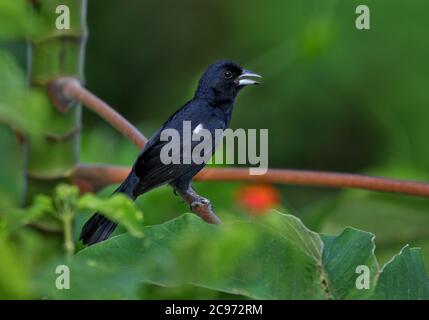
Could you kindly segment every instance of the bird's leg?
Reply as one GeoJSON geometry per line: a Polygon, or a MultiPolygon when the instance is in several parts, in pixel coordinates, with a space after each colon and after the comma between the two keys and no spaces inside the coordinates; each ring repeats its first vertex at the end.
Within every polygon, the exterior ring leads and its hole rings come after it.
{"type": "Polygon", "coordinates": [[[220,220],[214,212],[211,204],[209,200],[197,194],[190,185],[186,190],[175,189],[178,194],[190,205],[190,209],[201,218],[208,223],[215,224],[221,224],[220,220]]]}

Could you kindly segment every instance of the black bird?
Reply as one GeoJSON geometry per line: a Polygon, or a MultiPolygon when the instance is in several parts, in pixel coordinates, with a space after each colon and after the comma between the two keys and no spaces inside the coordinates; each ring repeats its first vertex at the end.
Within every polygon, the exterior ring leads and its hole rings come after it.
{"type": "MultiPolygon", "coordinates": [[[[183,161],[179,163],[163,164],[166,162],[161,160],[161,149],[169,142],[160,136],[164,129],[175,129],[182,136],[184,132],[183,127],[184,121],[190,121],[191,129],[194,133],[201,128],[208,130],[214,139],[216,129],[225,130],[229,125],[236,96],[244,86],[258,84],[253,78],[260,76],[248,70],[243,69],[236,63],[229,61],[220,61],[210,65],[201,78],[197,89],[193,98],[173,114],[149,140],[137,158],[129,175],[115,192],[122,192],[134,200],[140,195],[160,185],[169,184],[179,193],[190,193],[197,194],[191,188],[191,179],[205,166],[205,162],[198,164],[192,161],[187,163],[183,161]]],[[[80,238],[84,244],[89,245],[106,240],[114,230],[117,224],[96,212],[84,225],[81,232],[80,238]]],[[[183,160],[185,147],[180,149],[180,159],[183,160]]],[[[214,142],[209,157],[214,153],[216,147],[214,142]]],[[[191,142],[191,149],[193,149],[198,142],[191,142]]],[[[207,199],[200,197],[202,201],[207,199]]]]}

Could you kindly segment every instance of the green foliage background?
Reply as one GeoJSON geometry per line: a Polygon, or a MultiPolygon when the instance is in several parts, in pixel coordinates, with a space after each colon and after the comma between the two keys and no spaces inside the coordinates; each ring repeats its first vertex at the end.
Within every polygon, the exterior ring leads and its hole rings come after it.
{"type": "MultiPolygon", "coordinates": [[[[269,128],[269,167],[345,171],[425,181],[429,179],[429,149],[427,145],[429,110],[427,79],[429,43],[426,39],[428,2],[423,0],[373,0],[367,3],[371,11],[371,31],[357,31],[354,25],[355,9],[363,1],[345,0],[270,0],[264,1],[188,0],[177,2],[162,0],[90,0],[88,4],[88,23],[90,34],[86,52],[86,85],[149,135],[178,107],[191,96],[199,76],[207,65],[217,59],[230,58],[265,76],[263,85],[244,92],[238,99],[232,123],[233,128],[269,128]]],[[[143,240],[124,233],[101,246],[83,250],[72,263],[81,276],[74,285],[75,292],[50,291],[55,277],[53,266],[65,259],[61,236],[47,235],[23,226],[40,215],[52,215],[61,220],[54,201],[42,197],[27,212],[19,209],[23,186],[23,166],[25,151],[17,142],[9,126],[33,133],[40,132],[45,116],[38,106],[44,102],[39,92],[26,89],[26,33],[38,31],[29,28],[28,11],[24,1],[0,0],[0,193],[0,298],[80,297],[91,298],[192,298],[215,297],[302,298],[326,298],[315,271],[301,281],[297,277],[295,287],[307,292],[294,292],[288,285],[298,261],[317,269],[317,265],[299,259],[305,259],[286,250],[271,258],[286,264],[282,271],[269,269],[269,262],[259,263],[258,249],[251,260],[246,254],[258,245],[298,250],[300,244],[289,239],[266,245],[258,222],[252,220],[250,229],[230,227],[250,218],[236,203],[234,195],[240,184],[224,183],[198,183],[195,188],[214,202],[216,210],[229,227],[222,231],[203,225],[188,215],[175,219],[188,210],[167,187],[140,197],[136,208],[144,213],[144,237],[158,237],[166,227],[179,237],[192,227],[198,230],[182,242],[184,249],[179,252],[167,243],[160,250],[151,248],[129,261],[117,247],[139,253],[143,240]],[[210,252],[209,256],[198,261],[207,268],[195,278],[189,278],[197,252],[210,252]],[[227,276],[249,269],[249,288],[241,288],[227,276]],[[88,280],[92,278],[108,290],[95,291],[88,280]],[[252,263],[260,268],[261,278],[251,278],[252,263]],[[164,267],[155,275],[153,264],[164,267]],[[286,278],[271,283],[273,276],[286,278]],[[198,242],[213,231],[206,241],[198,242]]],[[[314,232],[339,236],[320,236],[325,246],[318,256],[335,298],[428,298],[427,279],[418,250],[404,246],[419,247],[425,264],[429,267],[429,199],[361,191],[285,186],[279,186],[282,196],[281,211],[292,213],[314,232]],[[401,254],[386,266],[373,292],[361,297],[350,291],[351,273],[335,280],[337,264],[326,258],[335,242],[345,238],[356,244],[363,243],[365,257],[344,257],[338,244],[337,256],[352,261],[370,261],[377,271],[402,249],[401,254]],[[389,279],[401,283],[397,293],[389,289],[389,279]],[[370,234],[345,227],[361,229],[375,235],[375,260],[370,234]],[[407,287],[417,295],[406,296],[407,287]]],[[[83,110],[82,161],[130,165],[139,151],[95,115],[83,110]]],[[[93,197],[76,206],[74,244],[81,249],[77,241],[78,229],[94,208],[104,203],[93,197]]],[[[142,227],[133,220],[126,226],[137,235],[142,227]]],[[[295,221],[293,217],[280,215],[284,221],[295,221]]],[[[305,236],[312,237],[301,227],[297,227],[305,236]]],[[[291,236],[288,229],[281,229],[284,235],[291,236]]],[[[131,213],[137,209],[124,204],[131,213]]]]}

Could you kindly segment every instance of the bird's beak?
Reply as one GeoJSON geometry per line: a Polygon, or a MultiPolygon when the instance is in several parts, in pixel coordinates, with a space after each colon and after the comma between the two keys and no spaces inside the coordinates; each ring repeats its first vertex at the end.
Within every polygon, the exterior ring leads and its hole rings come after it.
{"type": "Polygon", "coordinates": [[[237,79],[237,82],[239,86],[255,85],[261,83],[251,78],[261,78],[263,77],[249,70],[246,70],[244,69],[241,74],[237,79]]]}

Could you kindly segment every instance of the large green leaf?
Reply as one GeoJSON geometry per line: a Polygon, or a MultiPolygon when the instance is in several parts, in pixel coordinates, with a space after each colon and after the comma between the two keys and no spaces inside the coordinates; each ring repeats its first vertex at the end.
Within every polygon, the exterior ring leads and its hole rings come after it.
{"type": "Polygon", "coordinates": [[[17,299],[28,298],[29,294],[30,283],[28,273],[28,268],[19,257],[16,246],[15,246],[10,242],[0,237],[0,250],[1,254],[0,273],[0,299],[17,299]]]}
{"type": "Polygon", "coordinates": [[[127,234],[120,235],[102,243],[90,247],[80,252],[71,266],[72,279],[71,289],[66,291],[53,290],[55,297],[91,297],[114,278],[124,271],[136,275],[133,279],[134,284],[145,282],[166,286],[176,286],[184,284],[191,284],[249,297],[266,299],[285,298],[295,299],[304,298],[324,298],[324,293],[319,281],[318,264],[321,252],[321,242],[317,235],[309,231],[293,216],[273,215],[274,220],[263,223],[237,223],[220,227],[208,225],[192,214],[188,214],[164,224],[144,228],[144,239],[139,239],[127,234]],[[82,290],[82,283],[93,283],[93,290],[82,290]],[[92,274],[97,274],[97,282],[93,282],[92,274]]]}
{"type": "Polygon", "coordinates": [[[332,297],[338,299],[360,299],[370,297],[374,287],[378,270],[378,264],[374,255],[375,246],[374,241],[374,235],[351,228],[346,228],[340,235],[336,236],[321,235],[324,242],[323,259],[323,264],[327,275],[332,297]],[[355,286],[358,274],[356,270],[359,266],[364,266],[368,268],[369,274],[369,289],[359,289],[355,286]]]}
{"type": "MultiPolygon", "coordinates": [[[[398,276],[398,270],[386,267],[380,280],[380,287],[376,287],[378,275],[378,266],[374,253],[375,247],[372,234],[347,227],[339,236],[319,235],[309,230],[294,216],[275,212],[265,218],[249,222],[237,222],[220,226],[208,225],[192,214],[187,214],[163,224],[145,227],[143,238],[136,238],[129,234],[123,234],[82,250],[69,265],[71,269],[71,290],[55,290],[52,272],[42,277],[41,291],[53,298],[119,298],[137,298],[147,284],[165,287],[189,285],[251,298],[270,299],[359,299],[372,298],[375,289],[379,298],[390,282],[398,276]],[[369,289],[358,289],[355,282],[360,274],[356,272],[359,266],[366,266],[369,273],[369,289]]],[[[422,262],[418,264],[417,253],[409,263],[419,269],[419,274],[426,276],[422,262]]],[[[419,289],[401,297],[427,298],[425,291],[419,289]]],[[[404,281],[415,281],[406,274],[404,281]]]]}
{"type": "MultiPolygon", "coordinates": [[[[47,123],[48,114],[46,108],[42,107],[47,103],[45,95],[39,90],[29,88],[23,71],[17,64],[14,58],[6,52],[0,50],[0,123],[4,123],[16,130],[22,133],[31,133],[35,135],[41,134],[43,129],[47,123]]],[[[54,109],[49,112],[57,112],[54,109]]]]}
{"type": "Polygon", "coordinates": [[[142,223],[143,219],[143,214],[128,197],[123,194],[118,193],[106,199],[100,198],[93,194],[88,193],[82,196],[78,201],[78,205],[79,209],[91,210],[94,212],[99,212],[111,219],[119,223],[127,229],[133,236],[142,237],[143,227],[142,223]]]}
{"type": "Polygon", "coordinates": [[[30,21],[28,16],[29,10],[28,3],[22,0],[12,1],[4,0],[0,0],[0,39],[10,39],[19,38],[24,39],[26,34],[30,30],[29,25],[30,21]]]}
{"type": "Polygon", "coordinates": [[[0,197],[0,238],[5,237],[18,229],[23,226],[37,219],[45,214],[53,211],[51,200],[48,196],[40,195],[34,199],[33,204],[29,207],[24,209],[20,208],[16,208],[10,204],[7,200],[0,197]]]}
{"type": "Polygon", "coordinates": [[[380,275],[375,297],[379,299],[429,299],[429,280],[426,273],[424,264],[418,248],[410,248],[409,246],[405,246],[398,255],[394,256],[392,260],[385,265],[380,275]]]}
{"type": "MultiPolygon", "coordinates": [[[[425,253],[429,252],[429,235],[427,226],[429,223],[429,203],[428,199],[396,195],[373,193],[366,191],[353,191],[344,191],[336,202],[328,207],[321,223],[320,231],[325,233],[334,234],[340,232],[347,226],[351,226],[371,232],[377,236],[377,257],[381,263],[385,263],[407,243],[422,246],[423,252],[425,253]]],[[[429,267],[429,255],[424,255],[425,262],[429,267]]]]}

